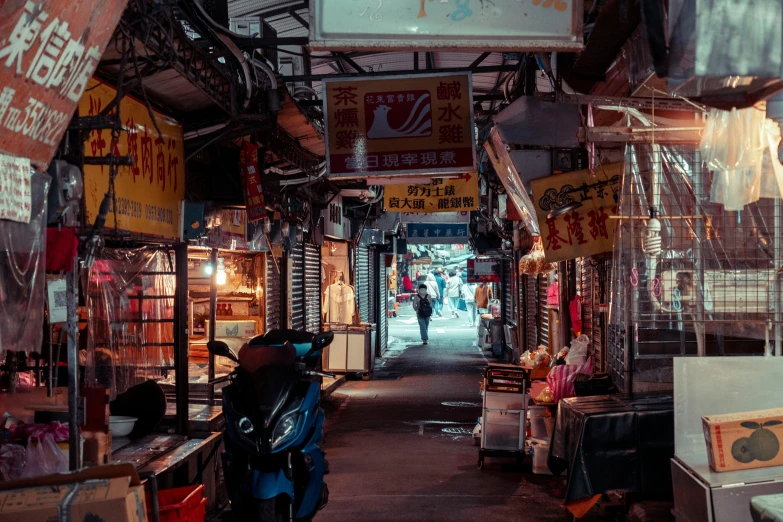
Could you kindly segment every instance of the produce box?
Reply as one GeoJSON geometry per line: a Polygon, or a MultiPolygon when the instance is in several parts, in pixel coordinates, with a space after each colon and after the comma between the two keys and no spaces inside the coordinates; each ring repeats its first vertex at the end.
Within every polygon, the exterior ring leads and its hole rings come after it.
{"type": "Polygon", "coordinates": [[[128,464],[95,467],[72,473],[55,474],[31,479],[24,479],[0,484],[0,522],[49,522],[57,520],[67,520],[73,522],[147,522],[144,489],[133,466],[128,464]]]}
{"type": "Polygon", "coordinates": [[[703,427],[710,467],[717,472],[722,472],[783,465],[783,454],[780,442],[783,438],[783,408],[729,414],[717,415],[702,417],[703,427]]]}

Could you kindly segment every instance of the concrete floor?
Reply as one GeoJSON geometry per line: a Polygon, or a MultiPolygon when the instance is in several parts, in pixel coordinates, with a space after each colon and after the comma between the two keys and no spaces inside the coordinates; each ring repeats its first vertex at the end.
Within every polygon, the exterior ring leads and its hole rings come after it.
{"type": "Polygon", "coordinates": [[[501,520],[565,522],[571,520],[561,503],[565,479],[532,474],[529,457],[522,468],[516,468],[513,460],[487,459],[484,471],[477,470],[477,450],[472,441],[472,430],[480,413],[479,383],[486,359],[476,346],[475,328],[467,327],[465,319],[438,318],[431,323],[429,346],[421,346],[417,324],[408,305],[402,305],[399,318],[390,319],[391,346],[371,381],[349,381],[326,399],[327,425],[325,448],[332,469],[327,481],[331,492],[329,505],[316,517],[317,522],[347,521],[364,522],[401,521],[412,522],[501,520]]]}

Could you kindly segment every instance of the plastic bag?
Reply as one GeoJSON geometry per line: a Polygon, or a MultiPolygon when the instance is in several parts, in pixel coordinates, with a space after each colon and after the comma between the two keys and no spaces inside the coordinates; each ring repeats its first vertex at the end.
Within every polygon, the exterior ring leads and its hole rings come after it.
{"type": "Polygon", "coordinates": [[[572,341],[570,349],[565,359],[566,364],[573,365],[583,365],[588,358],[590,345],[590,338],[583,334],[572,341]]]}
{"type": "Polygon", "coordinates": [[[501,307],[499,299],[489,299],[489,311],[493,318],[501,318],[501,307]]]}
{"type": "Polygon", "coordinates": [[[561,400],[575,396],[574,385],[574,380],[579,373],[592,375],[592,359],[588,359],[583,365],[563,365],[555,366],[548,374],[546,380],[549,386],[553,396],[553,402],[557,403],[561,400]]]}
{"type": "Polygon", "coordinates": [[[555,402],[553,395],[549,386],[546,386],[539,394],[534,400],[537,404],[551,404],[555,402]]]}
{"type": "Polygon", "coordinates": [[[26,452],[25,447],[17,444],[5,444],[0,447],[0,479],[5,481],[20,479],[25,468],[26,460],[26,452]]]}
{"type": "Polygon", "coordinates": [[[68,471],[68,459],[55,442],[52,434],[48,433],[39,438],[31,437],[28,442],[27,447],[27,461],[20,478],[33,478],[52,474],[61,473],[68,471]]]}

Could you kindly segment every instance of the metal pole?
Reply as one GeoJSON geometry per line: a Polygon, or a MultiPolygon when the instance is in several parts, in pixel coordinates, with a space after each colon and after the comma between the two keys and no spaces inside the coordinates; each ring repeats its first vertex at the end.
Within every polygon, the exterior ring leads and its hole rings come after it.
{"type": "Polygon", "coordinates": [[[69,470],[75,470],[79,468],[80,445],[79,414],[78,379],[79,375],[78,356],[78,314],[77,309],[79,274],[79,261],[77,256],[74,260],[73,270],[67,276],[66,304],[67,308],[67,352],[68,374],[68,400],[69,422],[69,470]]]}
{"type": "Polygon", "coordinates": [[[175,375],[176,425],[177,434],[188,435],[189,407],[188,364],[188,351],[189,347],[188,338],[188,282],[187,243],[175,245],[176,282],[174,304],[174,353],[175,375]]]}
{"type": "MultiPolygon", "coordinates": [[[[216,325],[217,297],[217,270],[218,250],[214,247],[211,252],[210,259],[213,271],[210,280],[210,291],[209,342],[215,341],[216,325]]],[[[210,353],[208,359],[208,380],[211,381],[215,379],[215,359],[214,355],[210,353]]],[[[214,385],[208,385],[208,404],[212,407],[214,400],[214,385]]]]}
{"type": "MultiPolygon", "coordinates": [[[[775,278],[774,314],[775,328],[775,355],[779,356],[783,355],[783,341],[781,333],[781,281],[780,276],[778,273],[775,278]]],[[[782,207],[781,199],[775,197],[774,204],[774,251],[775,263],[773,268],[777,271],[781,268],[781,225],[781,205],[782,207]]]]}

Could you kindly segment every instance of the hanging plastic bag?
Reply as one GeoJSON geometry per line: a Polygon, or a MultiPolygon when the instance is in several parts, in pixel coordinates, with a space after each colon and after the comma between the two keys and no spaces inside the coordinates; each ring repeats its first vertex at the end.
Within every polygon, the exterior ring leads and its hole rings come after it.
{"type": "Polygon", "coordinates": [[[489,299],[489,311],[493,318],[501,318],[501,307],[499,299],[489,299]]]}
{"type": "Polygon", "coordinates": [[[48,433],[39,438],[32,437],[28,440],[27,449],[27,462],[20,478],[33,478],[52,474],[61,473],[68,471],[68,460],[64,454],[55,442],[52,434],[48,433]]]}
{"type": "Polygon", "coordinates": [[[549,386],[553,396],[555,404],[562,399],[570,398],[575,396],[574,385],[574,381],[578,374],[583,374],[592,375],[592,359],[588,358],[584,364],[580,365],[562,365],[556,366],[551,370],[547,376],[546,381],[549,386]]]}

